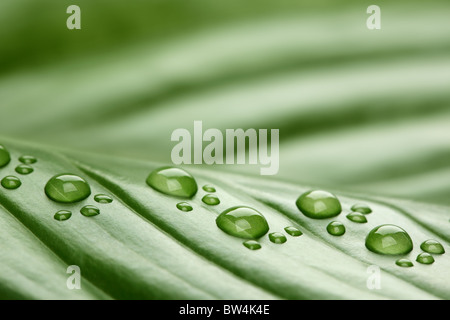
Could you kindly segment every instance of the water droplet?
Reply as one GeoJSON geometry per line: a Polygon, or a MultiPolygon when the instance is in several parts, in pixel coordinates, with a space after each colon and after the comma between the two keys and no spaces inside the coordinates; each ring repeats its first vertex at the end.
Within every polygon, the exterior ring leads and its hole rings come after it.
{"type": "Polygon", "coordinates": [[[387,225],[381,225],[371,230],[369,234],[367,235],[365,243],[366,247],[371,251],[375,253],[387,255],[398,255],[410,253],[413,248],[413,244],[411,239],[407,232],[398,226],[385,224],[387,225]]]}
{"type": "Polygon", "coordinates": [[[253,208],[242,206],[238,206],[227,209],[216,218],[216,225],[223,231],[230,235],[241,238],[248,239],[258,239],[267,233],[269,229],[268,223],[262,214],[253,208]]]}
{"type": "Polygon", "coordinates": [[[332,221],[327,225],[327,229],[328,233],[334,236],[342,236],[346,231],[345,226],[341,223],[337,221],[332,221]]]}
{"type": "Polygon", "coordinates": [[[195,180],[192,175],[183,170],[179,168],[171,167],[163,167],[155,170],[151,172],[146,181],[149,186],[158,191],[165,194],[185,198],[191,198],[196,194],[198,189],[197,184],[195,180]]]}
{"type": "Polygon", "coordinates": [[[291,226],[289,226],[283,229],[287,232],[285,233],[287,233],[291,236],[295,237],[300,236],[303,234],[302,231],[301,232],[298,228],[291,226]]]}
{"type": "Polygon", "coordinates": [[[10,154],[6,148],[4,146],[0,145],[0,168],[4,167],[10,163],[11,157],[10,159],[10,154]]]}
{"type": "Polygon", "coordinates": [[[29,164],[27,165],[33,164],[37,162],[37,159],[33,156],[28,155],[24,155],[19,158],[19,161],[25,164],[29,164]]]}
{"type": "Polygon", "coordinates": [[[83,216],[90,217],[95,216],[99,214],[100,214],[100,210],[96,207],[92,205],[85,205],[80,211],[80,212],[83,216]]]}
{"type": "Polygon", "coordinates": [[[244,242],[243,241],[243,245],[249,249],[252,250],[257,250],[261,249],[261,244],[254,240],[249,240],[244,242]]]}
{"type": "Polygon", "coordinates": [[[25,175],[32,173],[34,170],[31,166],[23,164],[18,166],[15,169],[16,172],[20,174],[25,175]]]}
{"type": "Polygon", "coordinates": [[[423,242],[420,247],[422,250],[428,253],[437,254],[441,254],[445,253],[445,249],[443,247],[438,241],[429,239],[423,242]]]}
{"type": "Polygon", "coordinates": [[[19,188],[20,187],[22,183],[21,183],[20,179],[14,176],[7,176],[2,179],[1,184],[5,189],[10,189],[10,190],[19,188]]]}
{"type": "Polygon", "coordinates": [[[395,262],[397,266],[404,267],[413,267],[413,263],[410,260],[402,258],[402,259],[395,260],[397,261],[395,262]]]}
{"type": "Polygon", "coordinates": [[[201,188],[205,191],[209,193],[213,193],[217,191],[216,190],[213,186],[209,185],[205,185],[201,188]]]}
{"type": "Polygon", "coordinates": [[[94,200],[99,203],[104,204],[108,204],[112,202],[113,202],[113,200],[110,196],[103,194],[98,194],[94,196],[94,200]]]}
{"type": "Polygon", "coordinates": [[[357,223],[367,223],[367,219],[364,214],[363,214],[359,212],[352,212],[346,215],[346,217],[351,221],[357,223]]]}
{"type": "Polygon", "coordinates": [[[202,199],[203,202],[208,205],[216,205],[220,204],[220,201],[218,197],[212,194],[206,194],[202,199]]]}
{"type": "Polygon", "coordinates": [[[281,233],[275,232],[274,233],[270,233],[269,236],[270,241],[277,244],[282,244],[286,242],[287,241],[286,237],[281,233]]]}
{"type": "Polygon", "coordinates": [[[370,207],[364,204],[356,204],[351,207],[352,212],[353,211],[358,212],[365,214],[370,214],[372,211],[370,207]]]}
{"type": "Polygon", "coordinates": [[[189,212],[193,210],[192,206],[189,203],[185,202],[181,202],[177,204],[176,207],[180,210],[185,212],[189,212]]]}
{"type": "Polygon", "coordinates": [[[433,256],[428,253],[424,252],[425,253],[421,253],[417,256],[416,261],[422,264],[430,264],[434,263],[435,260],[434,260],[433,256]]]}
{"type": "Polygon", "coordinates": [[[80,177],[76,175],[70,174],[61,174],[53,177],[48,181],[45,187],[45,193],[51,200],[62,203],[72,203],[80,201],[85,199],[91,194],[91,190],[89,184],[85,180],[80,177]]]}
{"type": "Polygon", "coordinates": [[[64,221],[70,219],[70,218],[72,215],[73,214],[69,211],[65,210],[61,210],[57,212],[56,212],[54,216],[54,219],[60,221],[64,221]]]}
{"type": "Polygon", "coordinates": [[[336,216],[340,214],[342,210],[341,205],[339,201],[336,196],[328,192],[319,190],[309,191],[304,193],[297,199],[296,204],[299,210],[306,216],[310,218],[317,219],[323,219],[332,217],[336,216]]]}

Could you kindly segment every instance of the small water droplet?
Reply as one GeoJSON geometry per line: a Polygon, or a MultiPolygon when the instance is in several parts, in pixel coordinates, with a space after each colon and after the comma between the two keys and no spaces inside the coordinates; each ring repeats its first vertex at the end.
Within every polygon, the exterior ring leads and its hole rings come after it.
{"type": "Polygon", "coordinates": [[[346,215],[347,219],[348,219],[353,222],[358,223],[367,223],[367,219],[364,214],[363,214],[359,212],[352,212],[346,215]]]}
{"type": "Polygon", "coordinates": [[[29,164],[27,165],[33,164],[37,162],[37,159],[33,156],[28,155],[24,155],[19,158],[19,161],[25,164],[29,164]]]}
{"type": "Polygon", "coordinates": [[[422,250],[428,253],[435,254],[441,254],[445,253],[445,250],[442,245],[438,241],[429,239],[423,242],[420,247],[422,250]]]}
{"type": "Polygon", "coordinates": [[[21,185],[22,184],[20,179],[14,176],[7,176],[2,179],[1,184],[5,189],[10,189],[10,190],[19,188],[21,185]]]}
{"type": "Polygon", "coordinates": [[[96,207],[92,205],[85,205],[80,211],[80,212],[83,216],[90,217],[95,216],[99,214],[100,214],[100,210],[96,207]]]}
{"type": "Polygon", "coordinates": [[[332,235],[335,236],[342,236],[346,231],[345,226],[341,223],[337,221],[331,221],[327,226],[327,232],[332,235]]]}
{"type": "Polygon", "coordinates": [[[277,244],[282,244],[286,242],[287,240],[287,239],[282,233],[274,232],[275,233],[270,233],[269,236],[270,241],[277,244]]]}
{"type": "Polygon", "coordinates": [[[422,264],[431,264],[435,262],[433,256],[428,253],[424,252],[425,253],[421,253],[417,256],[416,261],[422,264]]]}
{"type": "Polygon", "coordinates": [[[313,191],[309,191],[304,193],[297,199],[296,204],[299,210],[306,216],[310,218],[317,219],[323,219],[332,217],[336,216],[340,214],[342,210],[340,202],[335,195],[325,191],[319,190],[315,190],[313,191]]]}
{"type": "Polygon", "coordinates": [[[254,240],[249,240],[244,242],[243,241],[243,245],[249,249],[252,250],[257,250],[261,249],[261,244],[254,240]]]}
{"type": "Polygon", "coordinates": [[[289,235],[294,237],[301,236],[303,234],[302,231],[301,232],[298,228],[291,226],[289,226],[284,228],[285,232],[289,234],[289,235]]]}
{"type": "Polygon", "coordinates": [[[193,210],[192,206],[189,203],[185,202],[181,202],[177,204],[176,207],[180,210],[184,212],[189,212],[193,210]]]}
{"type": "Polygon", "coordinates": [[[59,221],[63,221],[67,220],[71,218],[72,214],[70,211],[65,210],[61,210],[57,212],[56,212],[54,216],[54,219],[59,221]]]}
{"type": "Polygon", "coordinates": [[[34,170],[31,166],[23,164],[22,165],[18,165],[15,169],[16,172],[20,174],[25,175],[32,173],[34,170]]]}
{"type": "Polygon", "coordinates": [[[356,204],[351,207],[352,212],[353,211],[358,212],[365,214],[370,214],[372,211],[370,207],[364,204],[356,204]]]}
{"type": "Polygon", "coordinates": [[[404,267],[412,267],[414,266],[412,262],[410,260],[402,258],[402,259],[395,260],[397,261],[395,262],[397,266],[404,267]]]}
{"type": "Polygon", "coordinates": [[[114,201],[113,200],[113,199],[109,196],[105,194],[98,194],[94,196],[94,200],[99,203],[104,204],[108,204],[114,201]]]}
{"type": "Polygon", "coordinates": [[[387,225],[381,225],[371,230],[367,236],[365,242],[366,248],[375,253],[387,255],[397,255],[406,254],[412,251],[413,247],[413,244],[411,239],[407,232],[398,226],[386,224],[387,225]]]}
{"type": "Polygon", "coordinates": [[[262,214],[253,208],[242,206],[236,206],[228,209],[222,212],[216,219],[216,223],[219,228],[228,234],[237,237],[247,239],[258,239],[267,233],[269,229],[268,223],[262,214]]]}
{"type": "Polygon", "coordinates": [[[48,181],[45,187],[45,193],[51,200],[62,203],[72,203],[80,201],[85,199],[91,194],[91,190],[89,184],[82,178],[76,175],[70,174],[61,174],[53,177],[48,181]]]}
{"type": "Polygon", "coordinates": [[[195,180],[192,175],[182,169],[174,167],[163,167],[155,170],[151,172],[146,181],[147,184],[154,189],[162,193],[173,196],[184,198],[192,198],[196,194],[198,189],[197,184],[195,180]]]}
{"type": "Polygon", "coordinates": [[[217,191],[216,190],[215,187],[214,187],[210,185],[205,185],[201,188],[205,191],[209,193],[213,193],[217,191]]]}
{"type": "Polygon", "coordinates": [[[208,205],[216,205],[220,204],[220,201],[218,197],[212,194],[206,194],[202,199],[203,202],[208,205]]]}
{"type": "Polygon", "coordinates": [[[11,159],[9,151],[2,145],[0,145],[0,168],[4,167],[10,163],[11,159]]]}

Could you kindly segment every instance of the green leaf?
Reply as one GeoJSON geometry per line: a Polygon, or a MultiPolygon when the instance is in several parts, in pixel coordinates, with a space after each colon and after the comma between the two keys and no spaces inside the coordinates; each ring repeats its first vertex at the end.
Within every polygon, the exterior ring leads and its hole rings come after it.
{"type": "MultiPolygon", "coordinates": [[[[295,204],[298,195],[310,188],[262,178],[217,172],[204,169],[190,170],[200,185],[213,185],[221,202],[218,206],[207,206],[200,200],[205,192],[200,190],[190,202],[195,210],[184,213],[175,207],[179,200],[151,189],[145,182],[149,172],[159,166],[153,163],[120,158],[61,151],[5,140],[13,160],[24,154],[31,154],[38,158],[33,174],[21,177],[23,184],[18,190],[0,190],[0,199],[3,207],[0,226],[4,244],[8,243],[7,250],[1,251],[1,275],[8,279],[6,288],[2,284],[0,295],[4,297],[38,298],[108,298],[191,299],[414,299],[449,298],[448,272],[450,264],[449,255],[436,256],[436,262],[431,267],[417,264],[408,270],[395,266],[395,258],[370,253],[364,246],[365,235],[376,225],[393,222],[408,231],[414,242],[414,250],[408,255],[412,261],[420,251],[420,243],[430,238],[438,240],[448,249],[448,208],[395,200],[337,193],[345,213],[357,202],[363,201],[374,210],[368,217],[369,223],[362,225],[349,222],[343,213],[334,219],[346,224],[347,233],[338,239],[326,233],[327,221],[309,219],[299,212],[295,204]],[[282,232],[286,226],[297,226],[304,234],[299,237],[288,237],[288,241],[282,245],[271,243],[266,235],[261,240],[262,249],[252,252],[242,245],[242,240],[225,234],[215,224],[215,219],[221,211],[236,205],[251,206],[265,215],[270,227],[270,232],[282,232]],[[70,172],[84,177],[91,186],[93,195],[78,204],[60,204],[52,202],[45,196],[44,187],[48,179],[61,172],[70,172]],[[65,289],[65,270],[68,265],[80,265],[84,281],[82,290],[77,292],[65,289]],[[95,203],[93,198],[96,193],[111,194],[114,200],[111,204],[98,204],[102,214],[89,218],[83,216],[78,212],[82,206],[95,203]],[[381,270],[381,290],[369,290],[366,285],[369,265],[378,265],[381,270]],[[55,221],[52,214],[61,209],[73,211],[73,217],[66,221],[55,221]],[[12,263],[16,261],[15,276],[11,276],[12,263]],[[26,250],[27,255],[16,255],[17,250],[26,250]],[[40,288],[38,292],[32,291],[35,286],[40,288]],[[14,240],[10,246],[8,237],[14,240]]],[[[0,171],[2,175],[10,174],[15,162],[0,171]]]]}

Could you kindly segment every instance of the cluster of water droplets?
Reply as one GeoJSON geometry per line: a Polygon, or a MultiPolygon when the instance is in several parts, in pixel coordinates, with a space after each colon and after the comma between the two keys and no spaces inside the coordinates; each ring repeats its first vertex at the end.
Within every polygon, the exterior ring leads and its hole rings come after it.
{"type": "MultiPolygon", "coordinates": [[[[21,163],[15,167],[15,172],[21,175],[27,175],[33,173],[34,169],[31,165],[37,162],[37,160],[34,156],[24,155],[17,158],[21,163]]],[[[22,185],[22,181],[17,176],[9,175],[2,178],[0,182],[3,188],[10,190],[18,189],[22,185]]],[[[11,155],[9,151],[2,145],[0,145],[0,168],[8,166],[11,162],[11,155]]]]}

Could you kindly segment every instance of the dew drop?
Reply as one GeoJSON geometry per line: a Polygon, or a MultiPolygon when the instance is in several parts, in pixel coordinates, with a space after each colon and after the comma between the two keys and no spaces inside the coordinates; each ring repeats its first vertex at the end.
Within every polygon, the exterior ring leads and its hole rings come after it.
{"type": "Polygon", "coordinates": [[[275,232],[274,233],[270,233],[269,236],[270,241],[276,244],[282,244],[286,242],[287,241],[286,237],[281,233],[275,232]]]}
{"type": "Polygon", "coordinates": [[[108,204],[114,201],[113,200],[113,199],[109,196],[105,194],[98,194],[94,196],[94,200],[99,203],[104,204],[108,204]]]}
{"type": "Polygon", "coordinates": [[[205,191],[209,193],[213,193],[217,191],[216,190],[215,187],[214,187],[210,185],[205,185],[201,188],[205,191]]]}
{"type": "Polygon", "coordinates": [[[197,184],[195,180],[192,175],[182,169],[174,167],[163,167],[155,170],[151,172],[146,181],[147,184],[154,189],[164,194],[184,198],[192,198],[196,194],[198,189],[197,184]]]}
{"type": "Polygon", "coordinates": [[[185,202],[179,202],[181,203],[177,203],[176,207],[180,210],[184,212],[189,212],[193,210],[192,206],[189,203],[185,202]]]}
{"type": "Polygon", "coordinates": [[[228,209],[222,212],[216,219],[216,223],[219,228],[226,233],[233,236],[246,239],[258,239],[267,233],[269,229],[268,223],[262,214],[253,208],[242,206],[236,206],[228,209]]]}
{"type": "Polygon", "coordinates": [[[433,256],[428,253],[424,252],[425,253],[421,253],[417,256],[416,261],[422,264],[431,264],[435,262],[433,256]]]}
{"type": "Polygon", "coordinates": [[[290,236],[297,237],[302,235],[303,234],[302,231],[301,232],[298,228],[291,226],[289,226],[284,228],[285,232],[289,234],[290,236]]]}
{"type": "Polygon", "coordinates": [[[1,180],[1,184],[5,189],[9,189],[11,190],[19,188],[21,185],[22,184],[20,179],[14,176],[6,176],[1,180]]]}
{"type": "Polygon", "coordinates": [[[91,190],[89,184],[85,180],[80,177],[76,175],[70,174],[61,174],[53,177],[48,181],[45,187],[45,193],[51,200],[62,203],[72,203],[80,201],[85,199],[91,194],[91,190]]]}
{"type": "Polygon", "coordinates": [[[420,248],[424,251],[428,253],[435,254],[441,254],[445,253],[445,249],[443,247],[438,241],[434,240],[426,240],[421,244],[420,248]]]}
{"type": "Polygon", "coordinates": [[[364,214],[363,214],[359,212],[352,212],[346,215],[347,219],[348,219],[353,222],[358,223],[367,223],[367,219],[364,214]]]}
{"type": "Polygon", "coordinates": [[[25,164],[29,164],[27,165],[33,164],[37,162],[37,159],[33,156],[28,155],[24,155],[20,157],[19,156],[19,161],[25,164]]]}
{"type": "Polygon", "coordinates": [[[309,191],[304,193],[297,199],[296,204],[299,210],[306,216],[310,218],[317,219],[323,219],[332,217],[336,216],[340,214],[342,210],[340,202],[335,195],[325,191],[319,190],[315,190],[313,191],[309,191]]]}
{"type": "Polygon", "coordinates": [[[0,168],[4,167],[10,163],[11,159],[9,151],[4,147],[5,146],[0,145],[0,168]]]}
{"type": "Polygon", "coordinates": [[[208,205],[216,205],[220,204],[220,201],[218,197],[212,194],[206,194],[202,199],[203,202],[208,205]]]}
{"type": "Polygon", "coordinates": [[[335,236],[342,236],[346,231],[345,226],[341,223],[337,221],[331,221],[327,226],[327,232],[332,235],[335,236]]]}
{"type": "Polygon", "coordinates": [[[100,210],[96,207],[92,205],[85,205],[80,211],[80,212],[83,216],[90,217],[95,216],[99,214],[100,214],[100,210]]]}
{"type": "Polygon", "coordinates": [[[15,169],[16,172],[23,175],[27,175],[33,172],[34,170],[31,166],[23,164],[22,165],[18,165],[15,169]]]}
{"type": "Polygon", "coordinates": [[[365,242],[365,246],[371,251],[375,253],[386,255],[398,255],[410,253],[413,248],[413,244],[411,239],[407,232],[398,226],[386,224],[387,225],[381,225],[371,230],[367,236],[365,242]]]}
{"type": "Polygon", "coordinates": [[[59,221],[63,221],[67,220],[71,218],[72,214],[70,211],[65,210],[61,210],[57,212],[56,212],[54,216],[54,219],[59,221]]]}
{"type": "Polygon", "coordinates": [[[249,240],[244,242],[243,241],[243,245],[247,248],[251,250],[257,250],[261,249],[261,244],[254,240],[249,240]]]}
{"type": "Polygon", "coordinates": [[[358,212],[365,214],[369,214],[372,213],[372,209],[368,206],[364,204],[356,204],[351,207],[352,212],[353,211],[358,212]]]}
{"type": "Polygon", "coordinates": [[[412,262],[410,260],[402,258],[402,259],[395,260],[397,261],[395,262],[397,266],[404,267],[412,267],[414,266],[412,262]]]}

